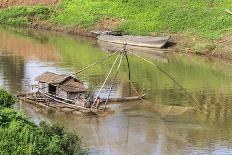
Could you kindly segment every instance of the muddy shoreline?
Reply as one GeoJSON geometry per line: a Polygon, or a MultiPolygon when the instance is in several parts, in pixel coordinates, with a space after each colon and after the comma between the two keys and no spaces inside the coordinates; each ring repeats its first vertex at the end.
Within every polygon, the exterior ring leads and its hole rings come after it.
{"type": "MultiPolygon", "coordinates": [[[[226,51],[226,49],[222,49],[222,51],[218,50],[217,47],[221,46],[225,46],[224,43],[223,39],[216,42],[220,42],[219,44],[215,44],[215,45],[214,49],[206,50],[208,51],[198,52],[196,51],[192,48],[191,47],[193,42],[196,43],[201,42],[200,39],[192,38],[183,36],[182,34],[172,34],[168,33],[158,34],[151,34],[153,33],[149,34],[152,36],[163,35],[171,35],[171,37],[170,41],[166,47],[162,48],[165,51],[177,53],[185,53],[185,54],[201,56],[206,57],[211,57],[228,60],[232,60],[232,49],[231,47],[231,51],[226,51]]],[[[41,21],[33,23],[32,24],[31,26],[26,28],[31,28],[37,30],[43,30],[65,34],[71,35],[74,36],[80,36],[94,38],[96,37],[94,36],[90,33],[91,29],[86,29],[76,26],[70,27],[66,27],[52,24],[46,21],[41,21]]],[[[231,45],[228,44],[227,50],[228,49],[230,49],[231,45]]],[[[9,25],[3,25],[6,27],[9,25]]],[[[230,44],[232,40],[229,40],[230,44]]]]}
{"type": "MultiPolygon", "coordinates": [[[[220,51],[216,50],[216,47],[219,46],[224,46],[224,42],[220,43],[219,45],[215,45],[215,47],[214,49],[202,52],[200,52],[194,51],[194,49],[182,47],[181,47],[177,45],[184,44],[190,44],[192,43],[184,40],[186,39],[180,39],[183,38],[182,35],[175,34],[174,33],[175,37],[171,37],[174,35],[170,34],[168,35],[171,35],[170,43],[171,45],[167,47],[163,48],[163,49],[171,52],[182,53],[186,53],[192,55],[204,56],[209,57],[214,57],[222,59],[232,60],[232,51],[220,51]]],[[[73,27],[68,27],[66,28],[62,26],[58,26],[46,23],[42,23],[38,24],[39,23],[35,24],[32,24],[32,28],[37,29],[41,29],[49,31],[53,31],[66,34],[73,35],[88,37],[95,38],[90,32],[91,30],[84,29],[77,26],[73,27]]],[[[166,35],[164,34],[157,34],[160,35],[166,35]]],[[[198,42],[196,39],[195,42],[198,42]]],[[[192,45],[188,45],[186,46],[190,46],[192,45]]]]}

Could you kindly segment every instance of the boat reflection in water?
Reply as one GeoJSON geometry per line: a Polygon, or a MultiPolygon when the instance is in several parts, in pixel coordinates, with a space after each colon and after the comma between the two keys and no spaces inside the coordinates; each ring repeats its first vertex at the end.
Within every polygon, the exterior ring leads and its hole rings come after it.
{"type": "MultiPolygon", "coordinates": [[[[136,54],[145,58],[154,59],[159,61],[163,63],[168,63],[168,59],[165,53],[168,52],[161,49],[153,48],[143,47],[127,45],[127,48],[128,52],[132,52],[136,54]]],[[[123,48],[125,46],[121,44],[109,43],[110,42],[97,41],[97,43],[98,47],[104,51],[112,52],[117,51],[123,48]]]]}

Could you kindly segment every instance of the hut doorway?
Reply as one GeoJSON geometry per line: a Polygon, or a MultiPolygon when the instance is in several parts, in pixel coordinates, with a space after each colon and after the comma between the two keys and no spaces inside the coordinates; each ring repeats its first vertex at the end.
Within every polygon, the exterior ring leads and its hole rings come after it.
{"type": "Polygon", "coordinates": [[[49,84],[48,87],[48,93],[52,94],[56,94],[56,86],[49,84]]]}

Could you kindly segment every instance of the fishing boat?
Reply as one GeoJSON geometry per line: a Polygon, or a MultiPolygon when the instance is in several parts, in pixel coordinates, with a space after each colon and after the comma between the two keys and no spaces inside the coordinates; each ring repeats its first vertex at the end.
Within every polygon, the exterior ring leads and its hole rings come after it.
{"type": "Polygon", "coordinates": [[[94,100],[93,96],[89,95],[83,83],[74,77],[70,75],[61,74],[57,74],[50,72],[45,72],[34,79],[38,82],[34,87],[36,87],[37,91],[30,93],[19,93],[18,96],[21,101],[40,108],[58,109],[62,111],[67,112],[77,113],[81,115],[100,115],[98,114],[104,115],[104,113],[112,113],[111,109],[107,107],[101,107],[100,105],[106,102],[118,102],[138,100],[144,97],[146,94],[139,96],[125,97],[121,98],[94,100]]]}
{"type": "MultiPolygon", "coordinates": [[[[149,103],[143,99],[146,94],[140,95],[133,85],[131,81],[130,67],[127,55],[126,44],[122,51],[117,51],[100,59],[94,63],[88,65],[80,70],[74,74],[69,75],[61,74],[57,74],[50,72],[45,72],[34,79],[38,82],[35,86],[38,90],[34,92],[30,93],[23,93],[17,94],[21,101],[39,107],[43,108],[54,109],[59,109],[65,112],[71,113],[75,113],[81,115],[89,115],[106,116],[115,112],[108,107],[106,107],[108,102],[118,102],[140,100],[145,103],[149,103]],[[105,79],[96,96],[94,94],[90,95],[82,82],[73,76],[76,75],[91,68],[117,54],[118,55],[115,59],[105,79]],[[129,81],[137,96],[117,98],[116,99],[109,98],[120,67],[124,58],[125,57],[127,63],[128,71],[128,77],[129,81]],[[109,77],[112,72],[113,68],[117,65],[116,74],[114,75],[113,82],[110,88],[107,99],[100,100],[99,96],[109,77]]],[[[202,112],[200,108],[199,103],[189,94],[188,94],[194,103],[195,107],[183,107],[172,106],[164,107],[157,104],[155,108],[158,113],[165,112],[163,116],[168,114],[171,115],[180,114],[184,112],[197,109],[202,112]]],[[[179,86],[187,93],[188,91],[180,85],[180,84],[161,68],[152,62],[134,53],[130,53],[157,68],[179,86]]]]}
{"type": "MultiPolygon", "coordinates": [[[[127,50],[131,52],[141,56],[145,58],[152,59],[154,59],[163,63],[168,63],[169,61],[168,57],[165,55],[170,51],[167,51],[163,49],[156,49],[152,48],[144,47],[135,46],[127,45],[127,50]]],[[[118,44],[107,42],[97,41],[97,43],[98,47],[104,51],[111,53],[120,49],[124,46],[120,44],[118,44]]]]}
{"type": "Polygon", "coordinates": [[[160,37],[145,36],[141,36],[125,35],[121,36],[107,35],[102,34],[97,37],[97,38],[99,41],[108,42],[118,44],[125,44],[129,45],[142,47],[157,48],[161,48],[167,43],[170,38],[170,36],[160,37]]]}
{"type": "Polygon", "coordinates": [[[124,34],[120,31],[94,31],[96,32],[91,32],[95,35],[98,40],[99,41],[108,42],[117,44],[121,44],[126,45],[124,44],[135,46],[153,48],[161,48],[169,41],[170,37],[170,36],[159,37],[147,36],[142,36],[126,35],[122,35],[124,34]]]}

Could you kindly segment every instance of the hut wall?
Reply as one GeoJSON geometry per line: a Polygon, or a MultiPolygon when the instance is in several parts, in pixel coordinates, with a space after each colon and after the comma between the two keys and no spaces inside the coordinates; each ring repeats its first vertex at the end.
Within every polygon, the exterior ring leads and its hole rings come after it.
{"type": "Polygon", "coordinates": [[[46,92],[47,94],[48,90],[48,84],[46,83],[40,83],[39,81],[38,86],[39,91],[46,92]]]}
{"type": "Polygon", "coordinates": [[[68,98],[72,100],[76,99],[77,97],[78,99],[78,93],[75,93],[71,92],[69,93],[68,94],[68,98]]]}
{"type": "Polygon", "coordinates": [[[59,89],[56,91],[58,92],[57,96],[62,98],[66,98],[67,100],[68,96],[68,93],[66,91],[59,89]]]}

